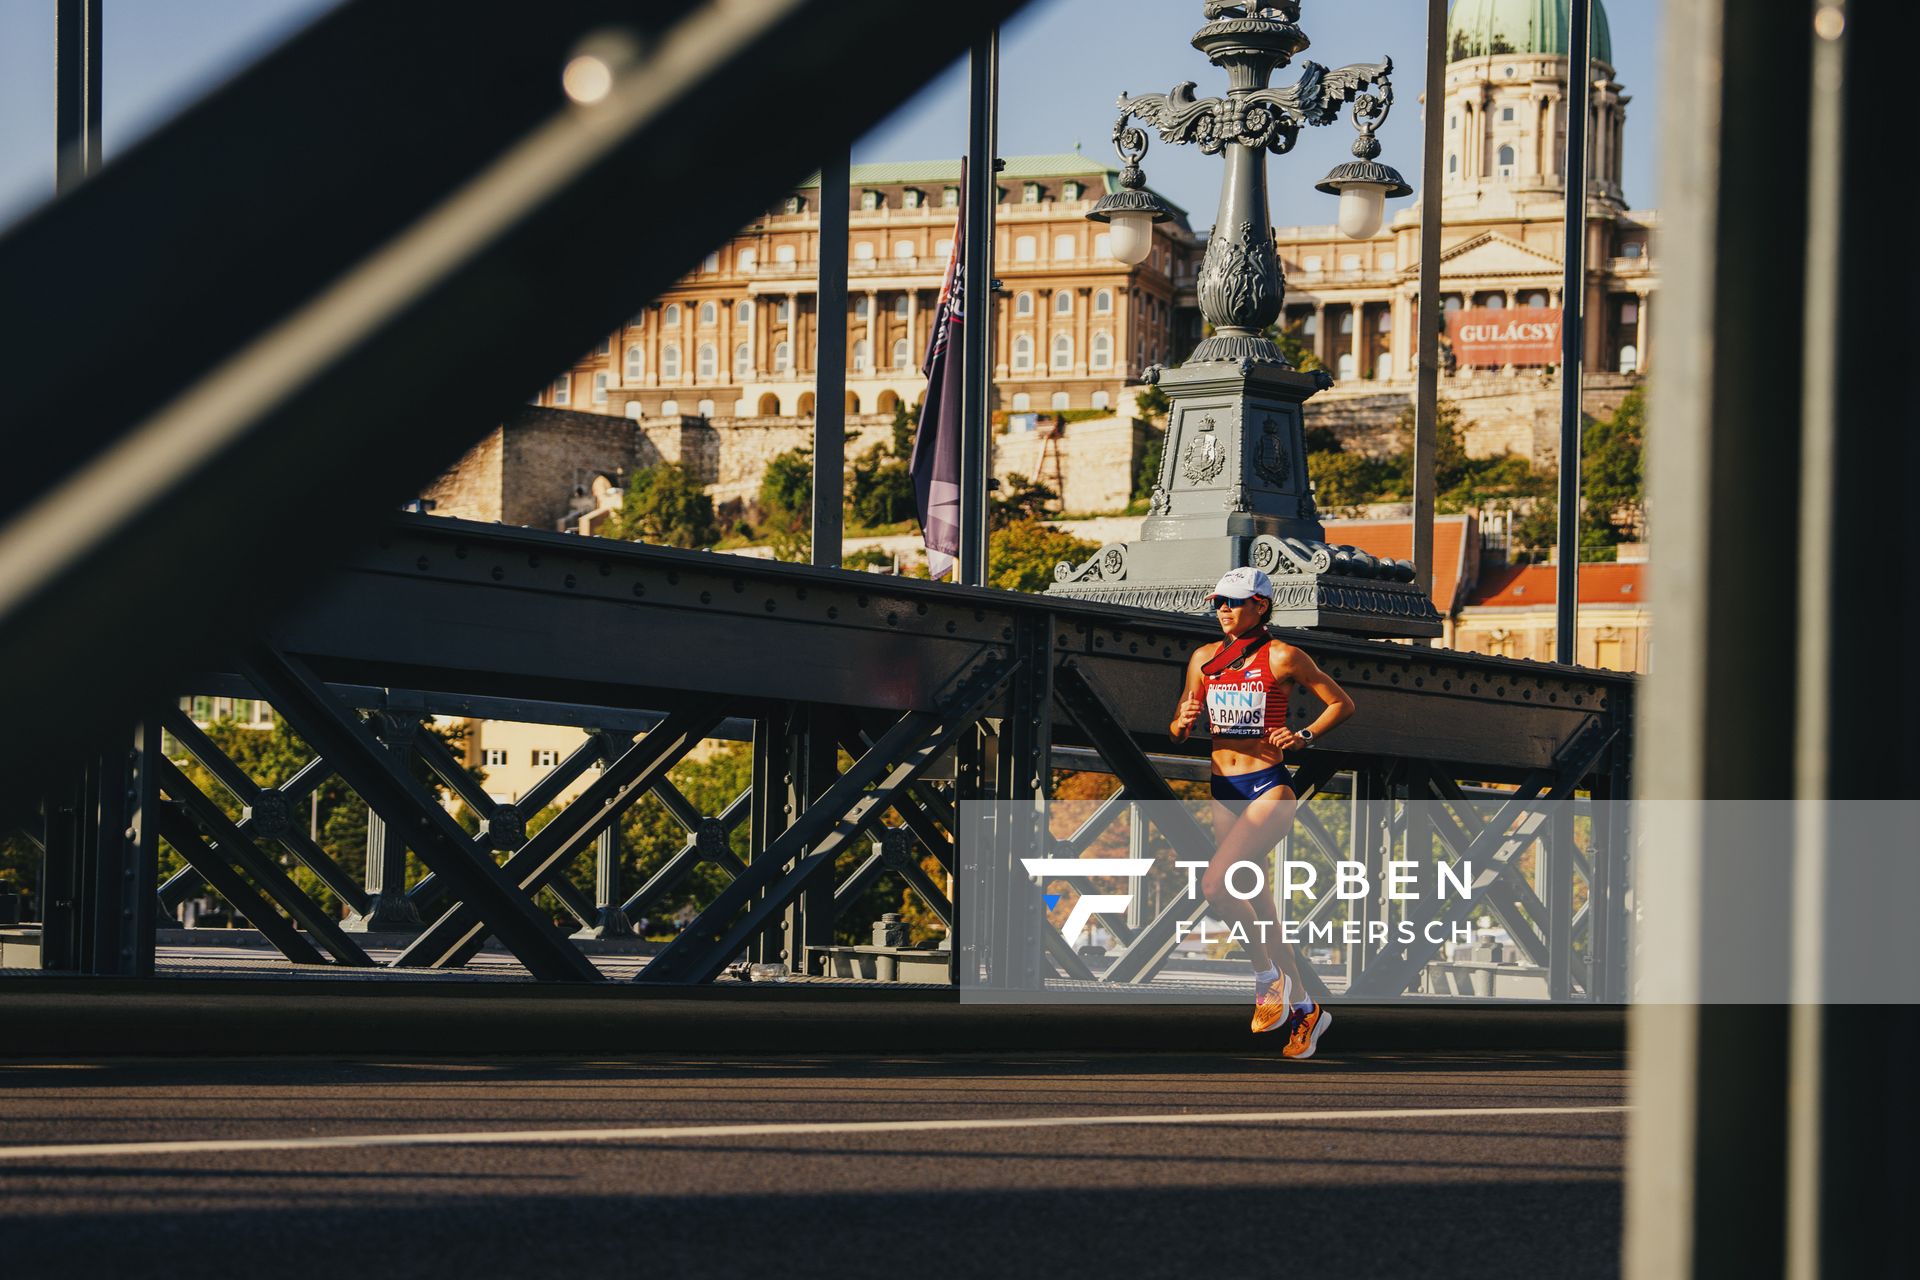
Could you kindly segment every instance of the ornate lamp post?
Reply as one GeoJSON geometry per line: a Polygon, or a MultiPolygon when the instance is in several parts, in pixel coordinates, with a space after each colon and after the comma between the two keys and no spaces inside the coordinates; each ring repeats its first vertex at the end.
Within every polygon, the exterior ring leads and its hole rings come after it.
{"type": "Polygon", "coordinates": [[[1211,588],[1225,570],[1251,563],[1276,581],[1274,624],[1404,636],[1440,634],[1440,622],[1429,600],[1413,586],[1413,565],[1326,543],[1307,477],[1302,405],[1333,382],[1327,372],[1299,373],[1265,332],[1281,315],[1285,287],[1268,216],[1265,154],[1290,152],[1303,126],[1332,124],[1352,102],[1356,160],[1336,167],[1318,187],[1339,195],[1341,231],[1359,239],[1378,231],[1384,198],[1411,194],[1398,172],[1378,163],[1377,130],[1391,108],[1390,60],[1329,70],[1307,60],[1295,85],[1271,90],[1270,75],[1310,44],[1298,25],[1299,0],[1235,3],[1207,0],[1204,25],[1191,42],[1229,76],[1226,97],[1196,100],[1192,81],[1165,93],[1120,98],[1113,142],[1125,162],[1120,189],[1101,200],[1088,217],[1111,224],[1115,255],[1135,264],[1151,253],[1152,225],[1169,214],[1144,186],[1145,123],[1169,143],[1193,143],[1226,159],[1220,206],[1197,285],[1200,308],[1212,331],[1180,368],[1146,370],[1172,401],[1160,473],[1139,541],[1107,545],[1083,565],[1060,564],[1050,592],[1179,612],[1204,612],[1211,588]]]}

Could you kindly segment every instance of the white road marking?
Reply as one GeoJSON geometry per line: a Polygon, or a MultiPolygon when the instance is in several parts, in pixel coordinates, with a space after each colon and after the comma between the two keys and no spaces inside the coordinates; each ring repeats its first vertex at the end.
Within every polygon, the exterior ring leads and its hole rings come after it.
{"type": "Polygon", "coordinates": [[[178,1154],[267,1152],[451,1145],[504,1145],[534,1143],[636,1142],[668,1139],[932,1132],[1144,1125],[1197,1125],[1409,1119],[1620,1114],[1630,1109],[1624,1105],[1611,1106],[1375,1109],[1137,1114],[981,1119],[686,1125],[615,1129],[559,1129],[368,1134],[326,1137],[90,1143],[0,1148],[0,1162],[58,1159],[178,1154]]]}

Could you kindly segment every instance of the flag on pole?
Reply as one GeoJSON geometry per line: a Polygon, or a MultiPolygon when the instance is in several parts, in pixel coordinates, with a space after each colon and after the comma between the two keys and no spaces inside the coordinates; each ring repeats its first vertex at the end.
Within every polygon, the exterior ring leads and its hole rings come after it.
{"type": "Polygon", "coordinates": [[[956,230],[922,369],[929,383],[923,399],[910,462],[918,514],[931,578],[940,579],[953,573],[960,550],[960,524],[963,361],[961,355],[965,310],[963,290],[966,216],[966,163],[963,159],[956,230]]]}

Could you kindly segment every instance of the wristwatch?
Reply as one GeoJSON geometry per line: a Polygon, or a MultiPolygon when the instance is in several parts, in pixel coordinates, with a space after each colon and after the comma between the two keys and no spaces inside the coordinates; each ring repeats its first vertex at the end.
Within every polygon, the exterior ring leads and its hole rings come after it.
{"type": "Polygon", "coordinates": [[[1302,742],[1310,744],[1314,741],[1314,735],[1311,729],[1304,727],[1296,731],[1296,735],[1302,742]]]}

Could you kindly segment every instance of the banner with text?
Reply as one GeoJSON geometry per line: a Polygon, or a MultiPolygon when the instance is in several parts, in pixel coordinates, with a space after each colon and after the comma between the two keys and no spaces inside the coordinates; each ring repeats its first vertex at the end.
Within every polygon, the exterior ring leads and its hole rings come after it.
{"type": "Polygon", "coordinates": [[[1485,367],[1553,365],[1561,361],[1562,315],[1560,308],[1538,307],[1497,308],[1467,308],[1446,313],[1449,340],[1457,362],[1461,366],[1485,367]]]}

